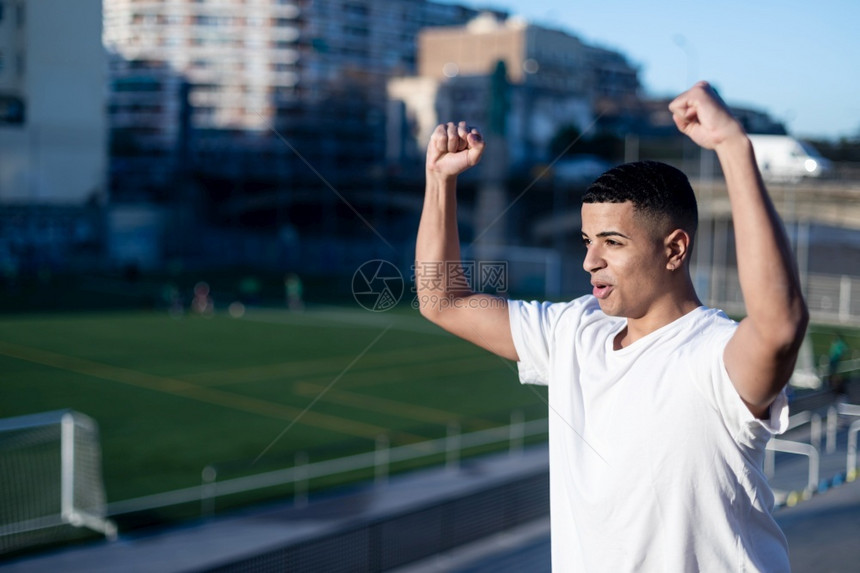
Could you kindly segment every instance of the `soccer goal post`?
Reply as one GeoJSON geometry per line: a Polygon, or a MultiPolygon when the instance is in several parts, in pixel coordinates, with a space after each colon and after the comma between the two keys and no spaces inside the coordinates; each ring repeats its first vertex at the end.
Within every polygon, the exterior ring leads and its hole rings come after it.
{"type": "Polygon", "coordinates": [[[117,528],[106,516],[106,499],[102,477],[99,435],[97,423],[84,414],[69,410],[60,410],[0,420],[0,545],[0,555],[38,545],[60,541],[79,535],[80,527],[101,533],[110,539],[116,538],[117,528]]]}

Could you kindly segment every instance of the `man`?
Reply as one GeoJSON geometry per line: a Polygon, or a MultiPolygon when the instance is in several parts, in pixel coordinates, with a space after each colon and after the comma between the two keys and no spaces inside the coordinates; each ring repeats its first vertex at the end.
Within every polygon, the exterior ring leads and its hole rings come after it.
{"type": "Polygon", "coordinates": [[[788,242],[758,173],[751,145],[741,126],[709,85],[701,81],[669,105],[678,129],[702,147],[715,150],[726,178],[736,238],[739,277],[748,315],[739,324],[700,304],[690,278],[689,265],[697,217],[695,199],[685,176],[672,167],[652,162],[623,165],[599,177],[586,194],[582,208],[582,239],[587,249],[583,265],[593,284],[593,294],[558,304],[503,300],[471,292],[463,285],[424,280],[430,263],[460,260],[456,222],[456,176],[479,162],[485,144],[477,130],[450,123],[437,127],[428,146],[426,195],[416,245],[416,282],[422,314],[446,330],[517,363],[521,382],[549,385],[551,519],[553,568],[557,571],[768,571],[789,571],[786,541],[771,515],[773,497],[762,471],[763,450],[770,436],[787,428],[787,402],[783,389],[791,373],[808,320],[788,242]]]}

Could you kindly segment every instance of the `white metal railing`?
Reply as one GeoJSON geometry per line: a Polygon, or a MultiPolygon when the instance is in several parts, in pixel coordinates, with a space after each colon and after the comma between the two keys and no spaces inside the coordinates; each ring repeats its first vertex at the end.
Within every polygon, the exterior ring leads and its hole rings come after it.
{"type": "MultiPolygon", "coordinates": [[[[857,476],[857,446],[858,432],[860,432],[860,420],[856,420],[850,425],[848,431],[848,439],[846,461],[846,479],[853,481],[857,476]]],[[[860,417],[860,405],[848,404],[843,402],[838,404],[835,409],[837,414],[847,416],[860,417]]]]}
{"type": "MultiPolygon", "coordinates": [[[[767,444],[764,461],[764,473],[771,479],[775,473],[775,459],[774,452],[782,452],[803,455],[809,459],[808,484],[803,494],[812,494],[820,485],[820,466],[822,431],[822,415],[814,411],[803,411],[790,417],[787,430],[795,429],[806,424],[810,424],[810,445],[803,442],[775,439],[771,439],[767,444]]],[[[839,416],[860,417],[860,405],[838,401],[827,407],[824,454],[835,454],[837,447],[837,434],[839,426],[839,416]]],[[[850,423],[847,433],[847,447],[845,467],[845,475],[836,477],[841,480],[854,481],[858,476],[858,435],[860,435],[860,419],[850,423]]]]}
{"type": "MultiPolygon", "coordinates": [[[[809,274],[803,277],[805,298],[813,322],[831,324],[860,325],[860,277],[847,275],[809,274]]],[[[708,298],[709,305],[722,308],[729,312],[744,312],[743,300],[739,285],[737,268],[712,268],[709,272],[714,273],[708,298]]]]}
{"type": "Polygon", "coordinates": [[[820,458],[818,449],[810,444],[773,438],[767,443],[766,450],[796,454],[805,456],[809,459],[808,479],[806,491],[811,493],[818,488],[820,472],[820,458]]]}
{"type": "Polygon", "coordinates": [[[809,460],[808,481],[806,491],[811,492],[818,487],[820,475],[820,457],[819,453],[821,438],[821,417],[818,413],[811,411],[802,411],[790,417],[786,431],[794,429],[806,424],[810,424],[810,444],[796,441],[773,438],[769,441],[766,447],[764,465],[765,475],[772,479],[775,473],[775,452],[791,453],[806,456],[809,460]]]}
{"type": "MultiPolygon", "coordinates": [[[[349,456],[309,463],[306,452],[297,452],[293,467],[219,481],[217,465],[208,465],[201,471],[201,485],[110,503],[107,512],[111,516],[188,503],[200,503],[201,514],[208,515],[214,512],[216,498],[275,486],[292,485],[294,504],[306,504],[309,480],[372,469],[376,483],[386,483],[392,464],[443,455],[445,467],[456,470],[460,462],[463,451],[484,446],[507,444],[509,452],[514,455],[521,451],[526,438],[548,434],[548,419],[541,419],[524,422],[521,412],[513,412],[510,425],[462,434],[457,423],[449,423],[447,435],[441,438],[391,448],[387,435],[378,436],[374,450],[349,456]]],[[[766,445],[764,465],[765,474],[772,478],[775,472],[775,451],[805,456],[809,463],[807,484],[802,494],[811,495],[820,485],[820,451],[822,444],[822,415],[813,411],[805,411],[794,415],[789,420],[788,429],[794,429],[810,423],[810,443],[773,438],[766,445]]],[[[835,453],[838,416],[860,416],[860,406],[840,403],[828,407],[826,420],[825,453],[835,453]]],[[[860,424],[859,419],[849,427],[846,467],[846,479],[851,480],[857,476],[857,446],[860,424]]]]}
{"type": "Polygon", "coordinates": [[[860,420],[856,420],[850,426],[848,432],[848,441],[846,461],[846,479],[852,481],[856,478],[857,464],[857,440],[858,432],[860,432],[860,420]]]}
{"type": "MultiPolygon", "coordinates": [[[[789,493],[787,498],[789,506],[801,499],[807,499],[817,491],[821,492],[836,484],[857,479],[858,475],[857,459],[858,445],[858,435],[860,435],[860,420],[854,421],[847,430],[847,450],[844,474],[838,474],[821,482],[822,414],[813,410],[801,412],[790,417],[787,430],[795,429],[806,424],[810,424],[810,443],[772,438],[766,446],[764,465],[765,475],[772,479],[775,473],[775,451],[802,455],[808,458],[809,464],[807,484],[803,491],[789,493]]],[[[860,405],[848,404],[843,401],[839,401],[827,407],[824,454],[836,454],[836,443],[840,416],[860,417],[860,405]]]]}
{"type": "Polygon", "coordinates": [[[510,425],[502,426],[460,435],[458,424],[449,424],[447,436],[437,439],[390,448],[387,436],[382,435],[377,439],[375,450],[349,456],[311,463],[307,463],[307,453],[297,452],[294,466],[258,474],[219,481],[216,465],[207,465],[201,472],[202,481],[201,485],[115,502],[108,504],[108,515],[113,516],[181,504],[199,502],[204,516],[214,511],[214,498],[276,486],[292,484],[295,503],[300,504],[305,503],[309,480],[364,470],[373,469],[376,482],[386,482],[390,466],[395,463],[422,459],[444,454],[446,467],[454,470],[459,464],[463,450],[507,443],[509,452],[515,454],[520,451],[525,438],[546,435],[548,430],[547,418],[523,422],[522,414],[513,413],[510,425]]]}

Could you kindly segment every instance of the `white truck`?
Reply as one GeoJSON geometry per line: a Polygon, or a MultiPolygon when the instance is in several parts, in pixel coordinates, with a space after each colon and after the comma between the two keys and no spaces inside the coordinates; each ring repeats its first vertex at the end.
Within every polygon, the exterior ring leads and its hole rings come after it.
{"type": "Polygon", "coordinates": [[[815,178],[826,176],[831,171],[832,166],[829,160],[821,156],[819,152],[809,144],[798,140],[788,135],[767,135],[751,134],[749,136],[754,149],[758,166],[764,179],[768,181],[780,181],[797,182],[804,178],[815,178]]]}

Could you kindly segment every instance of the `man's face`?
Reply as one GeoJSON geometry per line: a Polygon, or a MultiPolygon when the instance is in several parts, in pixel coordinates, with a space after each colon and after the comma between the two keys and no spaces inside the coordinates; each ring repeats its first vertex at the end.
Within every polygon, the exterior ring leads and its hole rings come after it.
{"type": "Polygon", "coordinates": [[[662,239],[651,225],[641,217],[636,216],[632,202],[618,203],[587,203],[582,205],[582,238],[587,250],[583,265],[584,270],[590,274],[593,292],[605,314],[636,319],[644,316],[656,301],[667,294],[667,286],[665,282],[666,254],[662,239]]]}

